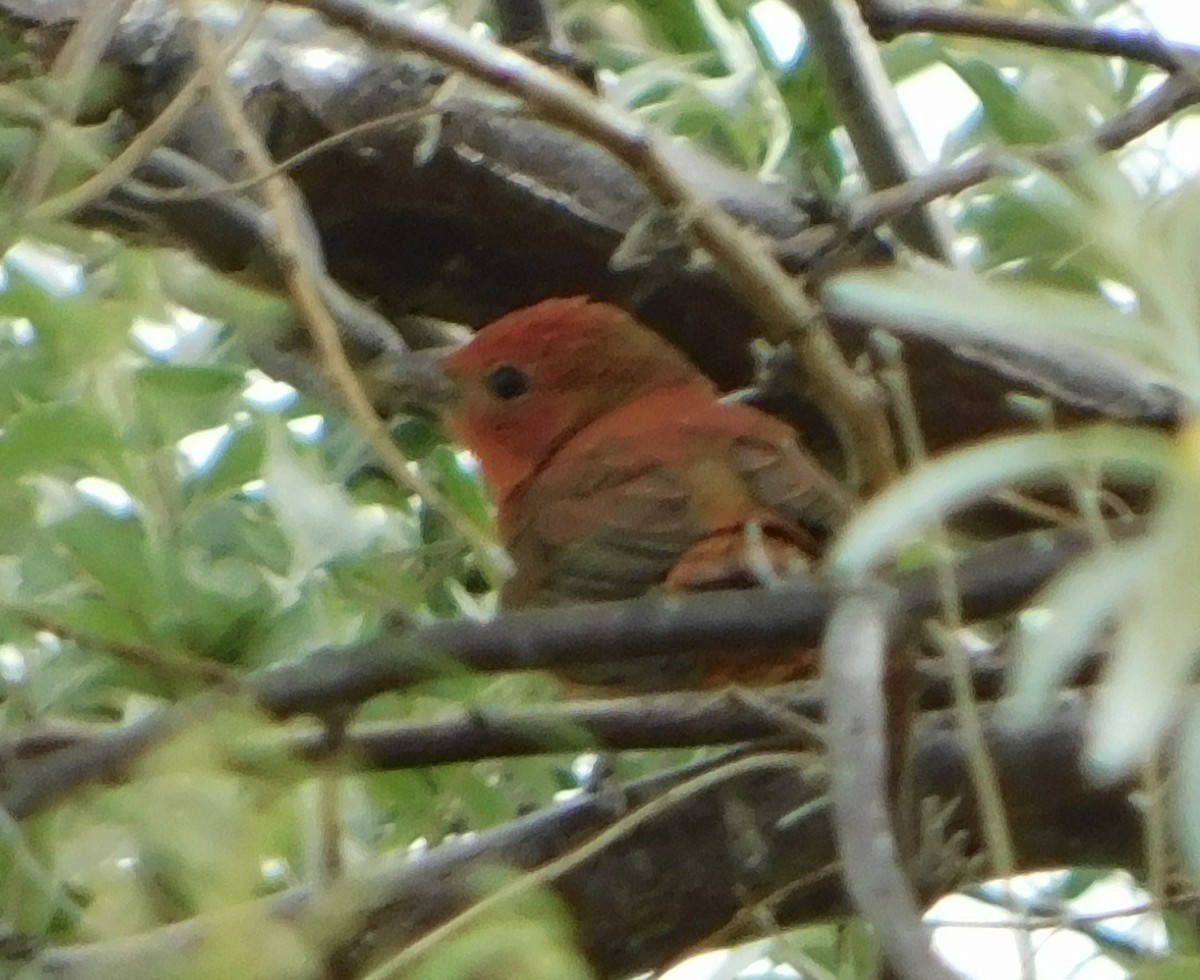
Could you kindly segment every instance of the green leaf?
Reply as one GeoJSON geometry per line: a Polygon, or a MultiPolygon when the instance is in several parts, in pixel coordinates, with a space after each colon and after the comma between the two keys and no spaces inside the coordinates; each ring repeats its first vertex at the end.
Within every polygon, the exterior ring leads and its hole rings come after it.
{"type": "Polygon", "coordinates": [[[1164,962],[1148,964],[1139,968],[1132,974],[1133,980],[1193,980],[1200,975],[1200,956],[1172,956],[1164,962]]]}
{"type": "Polygon", "coordinates": [[[470,520],[481,527],[490,527],[492,522],[492,507],[488,493],[481,479],[476,473],[465,468],[452,447],[444,444],[435,449],[428,458],[428,462],[437,472],[440,485],[447,499],[454,505],[470,520]]]}
{"type": "Polygon", "coordinates": [[[1061,264],[1062,256],[1085,245],[1078,232],[1075,216],[1079,205],[1067,195],[1058,183],[1036,179],[1020,192],[1006,189],[991,193],[972,194],[957,220],[961,232],[978,236],[982,241],[982,267],[989,268],[1019,259],[1046,256],[1061,264]]]}
{"type": "Polygon", "coordinates": [[[828,187],[839,187],[845,175],[845,164],[833,141],[833,132],[840,124],[822,77],[819,66],[810,49],[806,50],[795,67],[779,81],[779,91],[787,109],[793,126],[795,153],[801,160],[803,172],[819,172],[828,187]]]}
{"type": "Polygon", "coordinates": [[[868,272],[852,272],[832,279],[823,296],[831,312],[896,331],[902,338],[917,323],[919,335],[956,343],[980,342],[986,351],[1013,358],[1025,373],[1040,373],[1047,381],[1069,389],[1076,377],[1084,390],[1092,394],[1113,390],[1113,399],[1130,390],[1140,390],[1151,402],[1162,402],[1162,390],[1172,391],[1181,364],[1180,353],[1172,349],[1170,333],[1160,321],[1136,312],[1121,310],[1104,300],[1025,283],[988,280],[978,275],[923,264],[868,272]]]}
{"type": "Polygon", "coordinates": [[[0,292],[0,315],[28,318],[37,331],[39,343],[45,346],[54,362],[68,375],[109,363],[118,353],[129,349],[127,337],[134,310],[125,302],[86,296],[56,296],[37,286],[18,270],[9,268],[7,288],[0,292]]]}
{"type": "Polygon", "coordinates": [[[1171,473],[1179,463],[1174,444],[1168,435],[1153,431],[1097,423],[1066,432],[1041,432],[1002,437],[952,452],[922,464],[868,502],[837,540],[827,565],[834,572],[854,579],[864,574],[925,528],[985,494],[1010,486],[1060,481],[1064,474],[1082,468],[1151,481],[1171,473]]]}
{"type": "Polygon", "coordinates": [[[184,549],[196,548],[212,557],[244,557],[279,577],[287,574],[291,559],[291,552],[284,533],[263,501],[225,497],[204,505],[197,504],[188,515],[188,522],[182,530],[177,547],[184,549]]]}
{"type": "Polygon", "coordinates": [[[87,574],[109,600],[132,612],[148,613],[157,608],[161,600],[159,581],[151,562],[145,530],[138,519],[112,516],[95,507],[86,506],[55,524],[52,529],[54,537],[67,548],[81,570],[87,574]]]}
{"type": "Polygon", "coordinates": [[[1014,144],[1050,142],[1061,135],[1060,129],[1038,108],[1030,105],[1020,91],[1017,83],[1008,80],[999,67],[978,57],[958,57],[947,51],[943,60],[974,92],[980,101],[983,113],[994,132],[1007,143],[1014,144]]]}
{"type": "Polygon", "coordinates": [[[266,445],[266,435],[261,425],[250,423],[234,424],[216,456],[205,468],[190,475],[183,486],[189,506],[197,507],[238,492],[248,483],[262,476],[266,445]]]}
{"type": "Polygon", "coordinates": [[[663,43],[675,52],[684,53],[707,51],[711,49],[712,43],[705,26],[692,0],[655,0],[655,2],[641,6],[638,13],[655,29],[663,43]]]}
{"type": "Polygon", "coordinates": [[[146,641],[145,625],[126,609],[113,604],[109,599],[85,596],[73,599],[60,605],[50,605],[47,610],[51,618],[68,628],[72,634],[90,639],[114,641],[120,643],[133,643],[146,641]]]}
{"type": "MultiPolygon", "coordinates": [[[[1168,947],[1177,955],[1200,959],[1200,932],[1193,916],[1165,907],[1160,913],[1168,935],[1168,947]]],[[[1184,802],[1184,806],[1194,810],[1193,802],[1196,796],[1190,796],[1184,802]]],[[[1188,842],[1193,848],[1200,840],[1193,840],[1188,842]]]]}
{"type": "Polygon", "coordinates": [[[109,418],[99,412],[76,405],[59,403],[28,406],[6,421],[0,440],[0,477],[13,478],[32,472],[48,472],[70,463],[78,472],[99,471],[103,473],[120,473],[124,471],[123,457],[126,447],[109,418]]]}
{"type": "Polygon", "coordinates": [[[212,366],[205,367],[168,365],[151,363],[139,368],[136,374],[136,382],[147,395],[152,395],[164,400],[187,399],[225,399],[232,395],[239,395],[246,383],[245,372],[236,367],[212,366]]]}
{"type": "Polygon", "coordinates": [[[1183,702],[1200,650],[1200,603],[1196,602],[1195,585],[1200,579],[1200,510],[1194,505],[1200,494],[1200,461],[1195,459],[1197,435],[1190,426],[1180,438],[1178,462],[1163,485],[1151,530],[1142,541],[1146,572],[1121,600],[1119,617],[1105,674],[1095,698],[1089,733],[1089,766],[1106,779],[1125,774],[1146,760],[1166,734],[1183,702]]]}
{"type": "Polygon", "coordinates": [[[268,581],[263,569],[251,561],[238,557],[210,558],[197,549],[184,549],[165,554],[159,568],[166,595],[187,596],[187,602],[165,604],[155,624],[156,639],[169,647],[185,650],[230,664],[243,663],[253,645],[259,625],[269,621],[280,605],[277,594],[268,581]]]}

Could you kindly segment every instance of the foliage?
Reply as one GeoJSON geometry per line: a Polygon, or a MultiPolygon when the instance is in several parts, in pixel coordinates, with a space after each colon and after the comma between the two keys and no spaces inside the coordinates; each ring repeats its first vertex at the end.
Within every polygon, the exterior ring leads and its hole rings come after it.
{"type": "MultiPolygon", "coordinates": [[[[491,615],[496,603],[485,574],[445,519],[379,473],[361,435],[334,406],[270,381],[247,358],[236,327],[183,310],[156,255],[67,223],[31,221],[10,192],[1,201],[5,232],[0,327],[0,720],[4,733],[132,720],[210,688],[221,671],[253,671],[372,634],[385,621],[491,615]]],[[[1151,373],[1192,408],[1200,399],[1195,258],[1200,199],[1193,183],[1171,184],[1168,164],[1148,173],[1139,149],[1053,175],[1032,162],[1022,146],[1078,135],[1134,102],[1150,75],[1124,62],[981,41],[906,37],[884,51],[896,83],[935,67],[973,92],[977,106],[949,132],[939,164],[984,145],[1006,154],[1012,174],[966,190],[950,207],[957,233],[972,246],[964,269],[951,275],[913,262],[885,273],[848,275],[831,287],[831,297],[882,319],[944,321],[957,340],[1061,345],[1151,373]]],[[[365,775],[319,772],[273,757],[249,779],[233,765],[243,746],[266,740],[276,726],[242,706],[224,702],[136,766],[125,784],[95,788],[0,836],[0,917],[14,934],[62,944],[129,935],[325,877],[322,854],[333,821],[349,871],[512,819],[580,786],[584,768],[574,754],[365,775]]],[[[1022,637],[1015,690],[1032,718],[1101,630],[1116,623],[1113,653],[1094,719],[1093,758],[1109,774],[1145,762],[1178,712],[1200,648],[1195,588],[1200,531],[1195,515],[1200,447],[1191,418],[1180,438],[1106,428],[1091,438],[1041,430],[926,463],[871,506],[841,542],[834,568],[859,575],[914,544],[914,526],[932,527],[956,505],[998,488],[1067,470],[1077,477],[1080,510],[1100,515],[1098,470],[1115,465],[1151,473],[1163,490],[1147,538],[1102,549],[1051,585],[1043,604],[1054,611],[1022,637]]],[[[757,4],[703,0],[611,5],[591,0],[568,7],[571,23],[611,82],[611,95],[637,114],[746,170],[848,201],[862,184],[810,45],[780,60],[757,4]]],[[[535,890],[421,964],[413,977],[582,976],[565,912],[535,890]]],[[[553,696],[544,679],[454,676],[372,702],[358,716],[371,721],[432,718],[452,707],[512,706],[553,696]]],[[[391,430],[398,443],[454,506],[481,523],[491,517],[473,464],[424,419],[400,418],[391,430]]],[[[807,928],[758,952],[821,976],[868,976],[874,965],[858,923],[807,928]]],[[[34,150],[55,79],[7,80],[0,91],[0,168],[12,179],[34,150]]],[[[98,171],[120,146],[117,126],[94,122],[68,128],[49,196],[98,171]]],[[[1199,721],[1189,722],[1183,748],[1184,847],[1196,867],[1199,721]]],[[[695,757],[684,750],[623,757],[622,778],[695,757]]],[[[237,934],[282,958],[303,956],[304,937],[237,934]]],[[[246,318],[267,318],[277,302],[226,282],[246,318]]],[[[1091,5],[1090,20],[1126,11],[1115,2],[1091,5]]],[[[88,97],[102,104],[118,81],[106,78],[88,97]]],[[[1026,7],[1071,15],[1075,8],[1049,0],[1026,7]]],[[[1185,976],[1193,951],[1160,970],[1185,976]]]]}

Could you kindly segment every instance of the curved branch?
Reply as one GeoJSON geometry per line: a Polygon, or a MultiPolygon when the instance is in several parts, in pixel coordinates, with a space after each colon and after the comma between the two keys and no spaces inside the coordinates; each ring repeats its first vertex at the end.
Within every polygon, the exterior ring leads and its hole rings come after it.
{"type": "Polygon", "coordinates": [[[868,586],[841,599],[830,618],[824,645],[824,671],[829,689],[827,730],[834,826],[843,867],[843,878],[856,906],[870,923],[889,965],[907,980],[954,980],[955,976],[931,951],[929,931],[922,922],[917,900],[901,862],[889,798],[888,746],[884,682],[893,595],[881,586],[868,586]]]}

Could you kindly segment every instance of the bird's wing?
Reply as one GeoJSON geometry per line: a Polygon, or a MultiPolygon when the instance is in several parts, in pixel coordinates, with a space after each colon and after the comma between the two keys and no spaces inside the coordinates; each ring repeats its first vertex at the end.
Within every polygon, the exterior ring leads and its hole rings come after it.
{"type": "Polygon", "coordinates": [[[816,460],[800,447],[790,433],[781,438],[775,433],[747,432],[734,436],[730,448],[731,462],[746,484],[756,503],[766,511],[775,514],[803,532],[813,542],[815,555],[834,532],[844,524],[852,509],[852,497],[816,460]]]}
{"type": "Polygon", "coordinates": [[[661,584],[679,557],[707,533],[693,509],[691,488],[675,468],[625,452],[618,446],[601,446],[593,454],[572,460],[571,466],[553,467],[543,472],[525,491],[518,516],[507,542],[517,570],[504,588],[502,600],[509,608],[634,598],[661,584]]]}

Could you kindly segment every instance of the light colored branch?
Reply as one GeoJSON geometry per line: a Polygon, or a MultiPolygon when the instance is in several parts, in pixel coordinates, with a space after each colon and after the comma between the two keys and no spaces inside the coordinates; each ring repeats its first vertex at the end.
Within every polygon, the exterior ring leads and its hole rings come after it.
{"type": "Polygon", "coordinates": [[[53,178],[59,164],[60,148],[56,133],[58,127],[72,124],[84,99],[87,85],[131,0],[95,0],[84,8],[78,23],[56,58],[50,73],[51,94],[55,102],[54,111],[46,120],[35,147],[11,179],[18,212],[25,211],[40,201],[53,178]]]}
{"type": "MultiPolygon", "coordinates": [[[[929,166],[925,161],[885,71],[879,52],[869,35],[854,0],[791,0],[805,25],[831,95],[870,187],[875,191],[906,183],[929,166]]],[[[906,244],[932,258],[948,263],[953,261],[953,232],[946,217],[936,207],[920,206],[898,215],[893,223],[897,234],[906,244]]]]}
{"type": "Polygon", "coordinates": [[[890,621],[895,608],[895,593],[874,584],[846,594],[833,610],[824,641],[824,675],[827,688],[827,720],[826,729],[834,823],[846,886],[856,906],[870,922],[889,965],[905,980],[956,980],[955,974],[931,952],[929,930],[922,922],[916,896],[903,867],[891,817],[888,795],[888,747],[885,727],[884,680],[890,621]]]}

